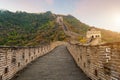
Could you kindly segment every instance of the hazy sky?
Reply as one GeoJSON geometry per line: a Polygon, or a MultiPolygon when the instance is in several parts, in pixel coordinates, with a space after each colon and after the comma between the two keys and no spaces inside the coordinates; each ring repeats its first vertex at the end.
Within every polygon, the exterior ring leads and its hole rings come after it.
{"type": "Polygon", "coordinates": [[[52,11],[53,13],[62,14],[70,14],[74,16],[80,20],[81,21],[91,26],[94,26],[111,30],[120,32],[120,0],[0,0],[0,9],[6,9],[12,11],[22,11],[38,13],[39,12],[52,11]]]}

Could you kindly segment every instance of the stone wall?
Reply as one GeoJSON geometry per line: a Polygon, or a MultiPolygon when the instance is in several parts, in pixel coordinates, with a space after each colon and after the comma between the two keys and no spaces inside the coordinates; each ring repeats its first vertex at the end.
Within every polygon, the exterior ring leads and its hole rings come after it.
{"type": "Polygon", "coordinates": [[[8,80],[12,78],[17,72],[21,70],[37,58],[46,54],[50,51],[54,49],[56,47],[60,45],[67,45],[67,47],[77,64],[87,75],[89,77],[93,80],[120,80],[120,43],[107,44],[95,46],[81,45],[70,43],[68,44],[64,42],[54,42],[54,43],[47,45],[42,45],[38,47],[0,47],[0,80],[8,80]]]}
{"type": "Polygon", "coordinates": [[[64,43],[60,42],[54,42],[54,43],[47,45],[42,45],[38,47],[0,47],[0,80],[8,80],[12,78],[14,76],[15,76],[16,73],[21,70],[25,67],[30,63],[32,62],[30,61],[33,61],[37,58],[46,54],[52,50],[59,45],[61,45],[64,43]]]}
{"type": "Polygon", "coordinates": [[[81,45],[75,44],[71,44],[71,42],[68,46],[68,49],[73,57],[77,64],[87,75],[89,77],[93,80],[120,80],[120,43],[104,44],[105,45],[93,46],[81,45]]]}

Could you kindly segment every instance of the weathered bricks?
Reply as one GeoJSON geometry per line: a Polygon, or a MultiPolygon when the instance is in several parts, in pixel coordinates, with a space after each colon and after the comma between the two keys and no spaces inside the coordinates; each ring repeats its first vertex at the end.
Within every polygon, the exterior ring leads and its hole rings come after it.
{"type": "Polygon", "coordinates": [[[68,46],[68,49],[78,65],[92,80],[120,80],[120,43],[118,44],[119,43],[103,44],[105,45],[92,46],[86,45],[88,46],[83,45],[79,45],[70,43],[68,46]]]}
{"type": "Polygon", "coordinates": [[[63,42],[55,42],[53,43],[52,43],[48,45],[49,44],[45,45],[42,45],[38,47],[0,47],[0,80],[8,80],[12,78],[17,72],[21,70],[25,67],[32,61],[39,57],[44,55],[52,50],[56,47],[63,44],[67,44],[63,42]]]}

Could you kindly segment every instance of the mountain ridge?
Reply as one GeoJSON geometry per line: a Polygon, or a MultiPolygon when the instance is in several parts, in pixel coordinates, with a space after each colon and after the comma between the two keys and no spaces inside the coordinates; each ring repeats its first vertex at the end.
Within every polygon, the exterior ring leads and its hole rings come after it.
{"type": "MultiPolygon", "coordinates": [[[[55,41],[68,41],[66,40],[71,39],[66,36],[63,30],[57,22],[56,24],[56,20],[57,16],[61,16],[59,15],[51,13],[53,12],[48,11],[44,13],[30,13],[18,11],[19,12],[11,12],[7,10],[8,11],[3,10],[5,11],[0,10],[0,41],[0,45],[13,46],[34,46],[42,44],[49,43],[55,41]]],[[[77,40],[80,41],[84,39],[86,35],[86,31],[90,28],[90,26],[83,23],[71,15],[61,15],[63,18],[64,24],[68,27],[70,31],[76,33],[80,35],[77,40]]],[[[98,29],[102,32],[103,37],[103,41],[104,40],[108,42],[112,42],[119,41],[120,39],[119,34],[115,33],[117,32],[112,32],[113,35],[105,35],[111,33],[110,31],[103,29],[95,28],[98,29]],[[117,38],[117,40],[112,40],[115,38],[117,38]]]]}

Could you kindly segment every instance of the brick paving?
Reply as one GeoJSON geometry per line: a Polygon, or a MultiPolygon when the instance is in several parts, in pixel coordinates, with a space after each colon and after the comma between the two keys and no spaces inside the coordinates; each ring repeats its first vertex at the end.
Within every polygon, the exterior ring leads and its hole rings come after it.
{"type": "Polygon", "coordinates": [[[83,71],[79,69],[75,63],[72,57],[69,53],[69,52],[65,46],[60,46],[56,48],[48,54],[44,56],[39,58],[28,66],[28,67],[20,72],[16,78],[12,79],[13,80],[89,80],[89,78],[82,72],[83,71]]]}

